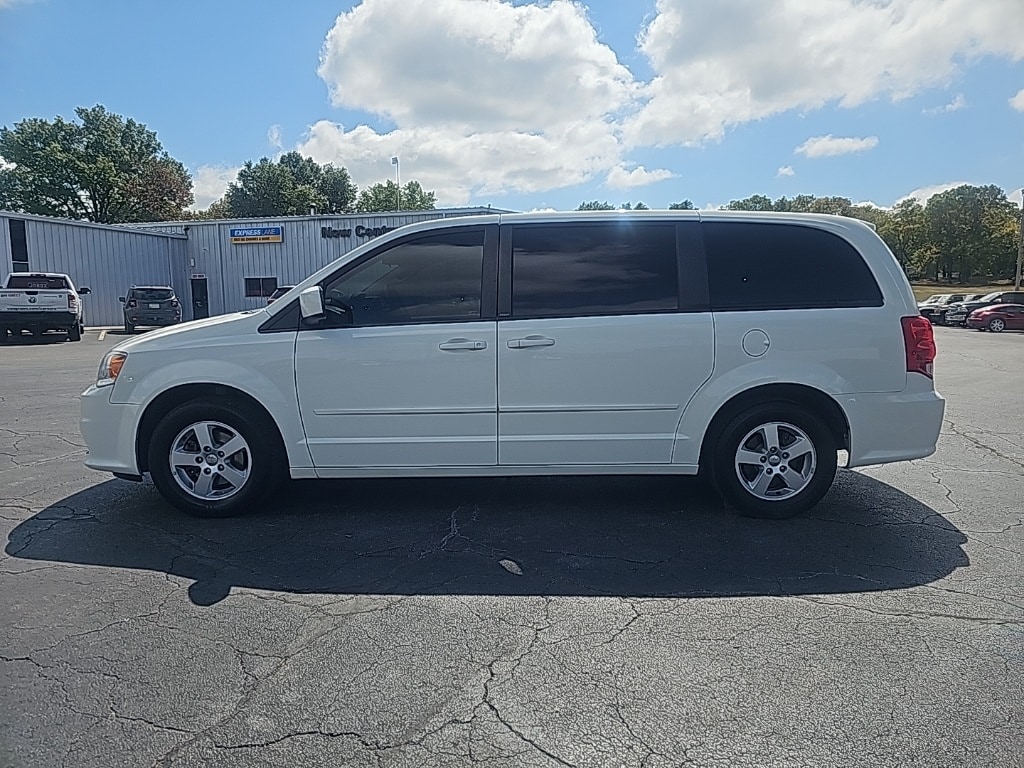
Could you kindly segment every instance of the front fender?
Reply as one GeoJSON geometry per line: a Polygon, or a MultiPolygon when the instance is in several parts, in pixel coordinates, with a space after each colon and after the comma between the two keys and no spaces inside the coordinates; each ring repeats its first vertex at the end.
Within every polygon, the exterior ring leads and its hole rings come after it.
{"type": "Polygon", "coordinates": [[[260,344],[262,354],[247,356],[240,360],[217,359],[203,354],[206,350],[200,349],[186,358],[187,350],[177,355],[164,350],[160,353],[131,352],[113,389],[110,402],[136,405],[139,423],[146,410],[159,396],[180,386],[200,384],[220,385],[237,390],[251,397],[265,407],[281,433],[291,468],[312,466],[300,419],[294,381],[292,340],[282,333],[279,337],[280,349],[272,350],[260,344]]]}

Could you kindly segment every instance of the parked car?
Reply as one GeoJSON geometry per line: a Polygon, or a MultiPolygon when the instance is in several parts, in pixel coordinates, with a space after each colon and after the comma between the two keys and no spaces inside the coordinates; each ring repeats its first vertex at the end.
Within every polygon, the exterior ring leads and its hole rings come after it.
{"type": "Polygon", "coordinates": [[[33,335],[41,335],[47,331],[61,331],[66,333],[69,341],[75,342],[80,341],[84,328],[84,309],[81,297],[90,293],[88,287],[76,288],[69,275],[58,273],[13,273],[8,276],[0,293],[0,342],[5,342],[9,333],[19,335],[26,331],[33,335]]]}
{"type": "Polygon", "coordinates": [[[307,478],[628,474],[705,474],[730,504],[746,515],[781,519],[807,510],[822,498],[835,478],[839,448],[852,467],[921,458],[935,452],[945,404],[933,387],[934,340],[930,323],[919,315],[911,288],[894,257],[870,226],[851,218],[821,215],[649,211],[645,212],[499,214],[415,223],[370,240],[300,283],[287,301],[120,342],[102,360],[97,381],[83,394],[81,428],[88,446],[87,466],[136,481],[148,472],[162,495],[191,515],[220,516],[257,510],[282,477],[307,478]]]}
{"type": "Polygon", "coordinates": [[[282,296],[293,288],[295,286],[281,286],[276,289],[273,292],[268,298],[267,303],[268,306],[273,303],[282,296]]]}
{"type": "Polygon", "coordinates": [[[934,302],[926,303],[918,306],[921,314],[932,322],[938,324],[944,324],[945,314],[951,304],[964,301],[966,298],[966,294],[942,294],[934,302]]]}
{"type": "Polygon", "coordinates": [[[949,325],[960,325],[965,326],[967,318],[973,311],[991,305],[1008,303],[1012,304],[1024,303],[1024,291],[995,291],[973,301],[965,301],[950,305],[947,309],[945,315],[945,322],[949,325]]]}
{"type": "Polygon", "coordinates": [[[180,323],[182,316],[181,304],[171,286],[132,286],[125,296],[119,297],[119,301],[123,303],[124,332],[131,335],[138,327],[163,327],[180,323]]]}
{"type": "Polygon", "coordinates": [[[979,330],[989,330],[995,332],[1000,332],[1004,330],[1024,330],[1024,305],[1018,304],[997,304],[974,310],[967,318],[967,326],[979,330]]]}

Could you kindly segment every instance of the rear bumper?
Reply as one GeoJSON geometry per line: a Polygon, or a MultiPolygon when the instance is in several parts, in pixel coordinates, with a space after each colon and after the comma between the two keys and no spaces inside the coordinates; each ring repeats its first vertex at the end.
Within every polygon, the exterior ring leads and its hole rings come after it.
{"type": "Polygon", "coordinates": [[[50,328],[65,328],[75,325],[78,320],[77,316],[74,312],[62,311],[47,311],[32,310],[28,311],[11,311],[0,313],[0,327],[25,327],[34,326],[50,328]]]}
{"type": "Polygon", "coordinates": [[[901,393],[860,394],[843,397],[839,400],[850,424],[850,439],[849,466],[854,467],[924,458],[934,453],[941,430],[945,403],[941,395],[933,390],[931,382],[919,374],[908,374],[908,387],[901,393]]]}
{"type": "Polygon", "coordinates": [[[162,314],[157,312],[148,312],[142,311],[126,314],[126,321],[137,326],[155,326],[162,327],[177,324],[181,322],[181,315],[162,314]]]}
{"type": "Polygon", "coordinates": [[[116,404],[109,401],[112,387],[99,388],[92,386],[81,395],[80,428],[88,449],[88,454],[84,463],[90,468],[119,474],[139,476],[135,451],[135,435],[140,413],[140,406],[133,404],[116,404]]]}

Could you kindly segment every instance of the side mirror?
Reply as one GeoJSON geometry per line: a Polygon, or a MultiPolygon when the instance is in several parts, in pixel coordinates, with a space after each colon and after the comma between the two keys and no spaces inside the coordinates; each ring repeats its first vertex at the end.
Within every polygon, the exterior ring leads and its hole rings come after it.
{"type": "Polygon", "coordinates": [[[91,289],[87,287],[82,287],[78,289],[78,293],[81,295],[87,295],[91,293],[91,289]]]}
{"type": "Polygon", "coordinates": [[[123,296],[119,296],[118,299],[119,302],[124,303],[126,299],[127,298],[123,296]]]}
{"type": "Polygon", "coordinates": [[[323,291],[321,286],[312,286],[303,290],[299,296],[299,303],[300,315],[303,321],[313,323],[323,320],[327,315],[324,308],[323,291]]]}

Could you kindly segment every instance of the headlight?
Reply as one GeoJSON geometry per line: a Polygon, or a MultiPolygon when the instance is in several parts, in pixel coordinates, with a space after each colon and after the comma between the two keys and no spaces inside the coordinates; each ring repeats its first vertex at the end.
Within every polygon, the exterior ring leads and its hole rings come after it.
{"type": "Polygon", "coordinates": [[[127,353],[114,351],[110,351],[103,359],[98,370],[96,386],[101,387],[112,385],[116,380],[127,358],[127,353]]]}

